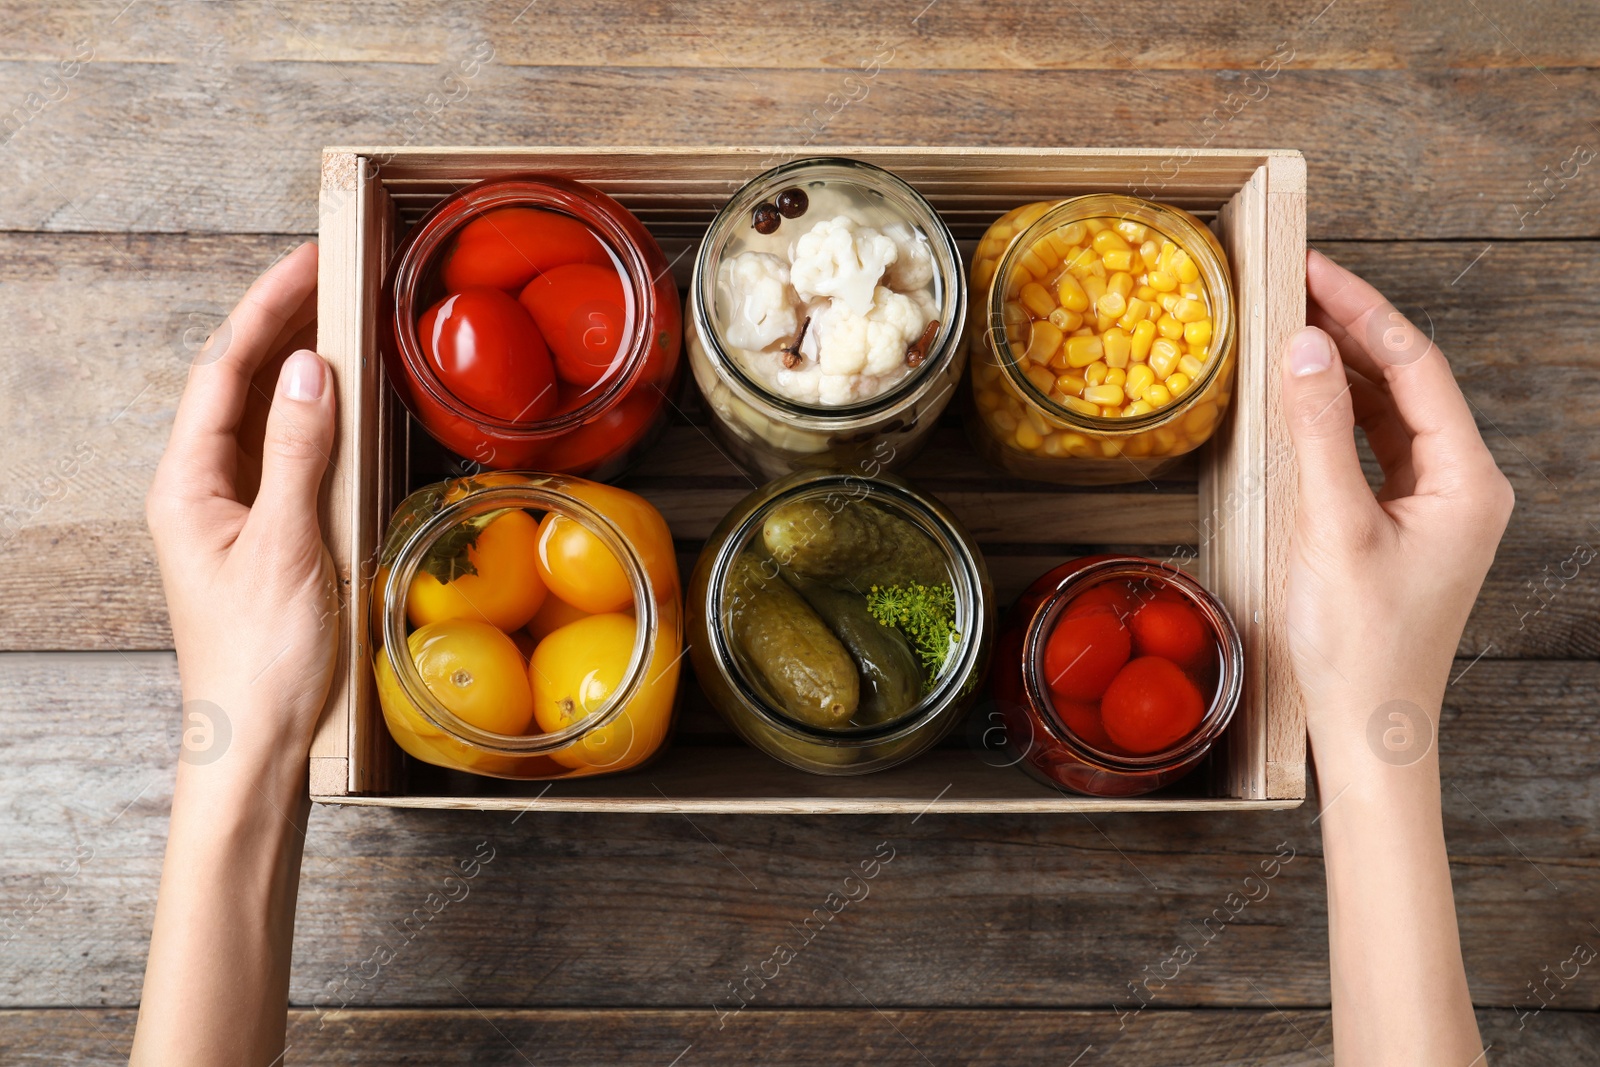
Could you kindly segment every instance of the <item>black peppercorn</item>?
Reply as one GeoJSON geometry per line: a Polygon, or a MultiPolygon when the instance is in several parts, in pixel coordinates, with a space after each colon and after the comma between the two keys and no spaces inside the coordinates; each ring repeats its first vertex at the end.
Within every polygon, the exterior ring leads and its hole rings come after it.
{"type": "Polygon", "coordinates": [[[759,233],[764,235],[776,232],[781,224],[781,217],[778,209],[770,203],[763,202],[754,208],[752,222],[753,228],[759,233]]]}
{"type": "Polygon", "coordinates": [[[808,208],[809,203],[807,194],[801,188],[789,188],[780,192],[776,198],[776,208],[786,218],[793,219],[804,215],[808,208]]]}

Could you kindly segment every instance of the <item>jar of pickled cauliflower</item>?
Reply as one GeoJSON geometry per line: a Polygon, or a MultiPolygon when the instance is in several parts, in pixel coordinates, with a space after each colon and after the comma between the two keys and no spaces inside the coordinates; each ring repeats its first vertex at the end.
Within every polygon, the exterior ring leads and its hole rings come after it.
{"type": "Polygon", "coordinates": [[[680,587],[671,534],[656,508],[631,492],[569,476],[503,472],[447,481],[416,490],[396,511],[386,537],[373,590],[374,667],[381,709],[392,738],[412,758],[451,769],[508,779],[541,780],[615,773],[639,767],[662,749],[671,729],[681,654],[680,587]]]}
{"type": "Polygon", "coordinates": [[[1183,210],[1125,195],[1099,194],[1019,206],[992,224],[979,245],[972,264],[972,291],[985,297],[986,315],[974,319],[971,339],[973,416],[966,420],[974,446],[992,464],[1023,477],[1074,484],[1108,484],[1151,479],[1211,437],[1229,403],[1235,358],[1235,310],[1228,265],[1218,241],[1205,225],[1183,210]]]}
{"type": "Polygon", "coordinates": [[[714,707],[749,744],[785,764],[817,774],[842,775],[882,770],[911,758],[940,740],[971,706],[986,669],[994,619],[991,586],[981,556],[959,524],[942,506],[894,476],[875,479],[815,471],[792,474],[750,494],[716,527],[695,566],[686,605],[694,674],[714,707]]]}
{"type": "Polygon", "coordinates": [[[731,456],[766,478],[815,467],[873,473],[901,466],[913,456],[952,397],[965,366],[966,287],[954,238],[928,202],[897,176],[869,164],[840,157],[797,160],[759,175],[732,197],[713,221],[698,251],[686,307],[689,364],[712,416],[713,429],[731,456]]]}
{"type": "Polygon", "coordinates": [[[378,341],[390,383],[422,428],[454,453],[490,469],[534,469],[608,479],[626,469],[664,425],[680,362],[681,323],[678,291],[661,248],[639,220],[613,198],[583,184],[556,176],[534,175],[485,181],[451,194],[415,225],[397,251],[385,283],[378,341]]]}

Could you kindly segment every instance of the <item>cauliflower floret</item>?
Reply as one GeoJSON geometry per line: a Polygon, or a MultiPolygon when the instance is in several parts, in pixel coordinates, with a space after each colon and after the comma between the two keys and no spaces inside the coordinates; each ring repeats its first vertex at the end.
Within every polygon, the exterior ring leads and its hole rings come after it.
{"type": "Polygon", "coordinates": [[[800,403],[829,403],[823,395],[825,382],[829,380],[815,361],[802,360],[792,368],[784,368],[780,358],[771,374],[772,386],[782,395],[800,403]]]}
{"type": "Polygon", "coordinates": [[[781,257],[767,253],[745,252],[723,263],[719,269],[719,283],[728,293],[730,302],[724,334],[727,343],[736,348],[757,351],[793,336],[798,326],[795,306],[797,302],[790,284],[790,269],[781,257]]]}
{"type": "Polygon", "coordinates": [[[794,289],[802,298],[829,297],[842,302],[857,315],[865,315],[872,306],[875,288],[887,269],[898,257],[898,248],[892,239],[876,229],[858,225],[843,215],[820,221],[796,241],[791,252],[790,276],[794,289]]]}
{"type": "Polygon", "coordinates": [[[914,299],[880,286],[875,289],[871,306],[865,315],[857,314],[841,300],[833,300],[815,315],[802,345],[801,353],[815,359],[825,375],[858,375],[879,376],[891,373],[903,365],[907,346],[920,335],[927,320],[914,299]]]}
{"type": "Polygon", "coordinates": [[[898,221],[884,227],[882,232],[894,242],[897,248],[897,257],[889,269],[886,284],[899,292],[907,293],[927,287],[933,279],[934,270],[931,250],[927,241],[908,222],[898,221]]]}
{"type": "Polygon", "coordinates": [[[882,385],[877,377],[863,375],[834,375],[824,374],[819,377],[819,403],[832,406],[839,406],[865,400],[877,395],[882,385]]]}

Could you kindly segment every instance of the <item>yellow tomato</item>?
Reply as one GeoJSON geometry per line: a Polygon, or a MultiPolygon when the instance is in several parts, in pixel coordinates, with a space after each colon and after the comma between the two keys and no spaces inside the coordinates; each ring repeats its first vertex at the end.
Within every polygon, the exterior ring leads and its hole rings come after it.
{"type": "Polygon", "coordinates": [[[419,568],[408,591],[407,612],[413,627],[453,619],[474,619],[508,632],[522,627],[539,611],[548,593],[538,563],[539,524],[526,512],[519,509],[503,512],[483,528],[465,554],[477,573],[459,575],[445,584],[426,571],[419,568]]]}
{"type": "Polygon", "coordinates": [[[522,658],[509,636],[491,625],[474,620],[456,619],[433,623],[414,631],[408,640],[409,649],[423,682],[438,701],[461,719],[481,729],[498,734],[515,735],[524,733],[532,717],[532,696],[522,658]]]}
{"type": "Polygon", "coordinates": [[[549,595],[532,620],[527,624],[526,631],[536,643],[554,631],[587,616],[588,612],[569,604],[556,595],[549,595]]]}
{"type": "MultiPolygon", "coordinates": [[[[622,613],[592,615],[555,631],[541,641],[530,664],[535,718],[542,732],[555,732],[602,710],[621,683],[632,654],[636,631],[636,620],[622,613]]],[[[646,760],[665,739],[674,697],[679,656],[675,632],[661,632],[644,683],[620,714],[604,727],[593,730],[569,746],[551,754],[552,759],[574,769],[622,770],[646,760]]]]}
{"type": "MultiPolygon", "coordinates": [[[[539,527],[538,550],[540,573],[551,591],[575,607],[594,614],[617,612],[632,603],[632,593],[623,564],[600,539],[571,518],[552,513],[546,515],[539,527]]],[[[677,591],[676,558],[670,532],[656,508],[633,493],[597,483],[574,480],[566,490],[610,519],[639,554],[655,588],[657,599],[673,598],[677,591]]]]}

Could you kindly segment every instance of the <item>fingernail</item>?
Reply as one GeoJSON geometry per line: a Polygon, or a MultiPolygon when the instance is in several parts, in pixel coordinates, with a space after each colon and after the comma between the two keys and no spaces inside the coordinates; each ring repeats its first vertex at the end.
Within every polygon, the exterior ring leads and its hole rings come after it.
{"type": "Polygon", "coordinates": [[[1304,376],[1324,371],[1331,365],[1332,353],[1327,336],[1320,330],[1313,328],[1304,328],[1291,339],[1289,350],[1290,371],[1297,376],[1304,376]]]}
{"type": "Polygon", "coordinates": [[[323,361],[316,353],[303,349],[295,352],[286,360],[280,378],[282,394],[289,399],[297,401],[316,401],[323,393],[326,372],[323,361]]]}

